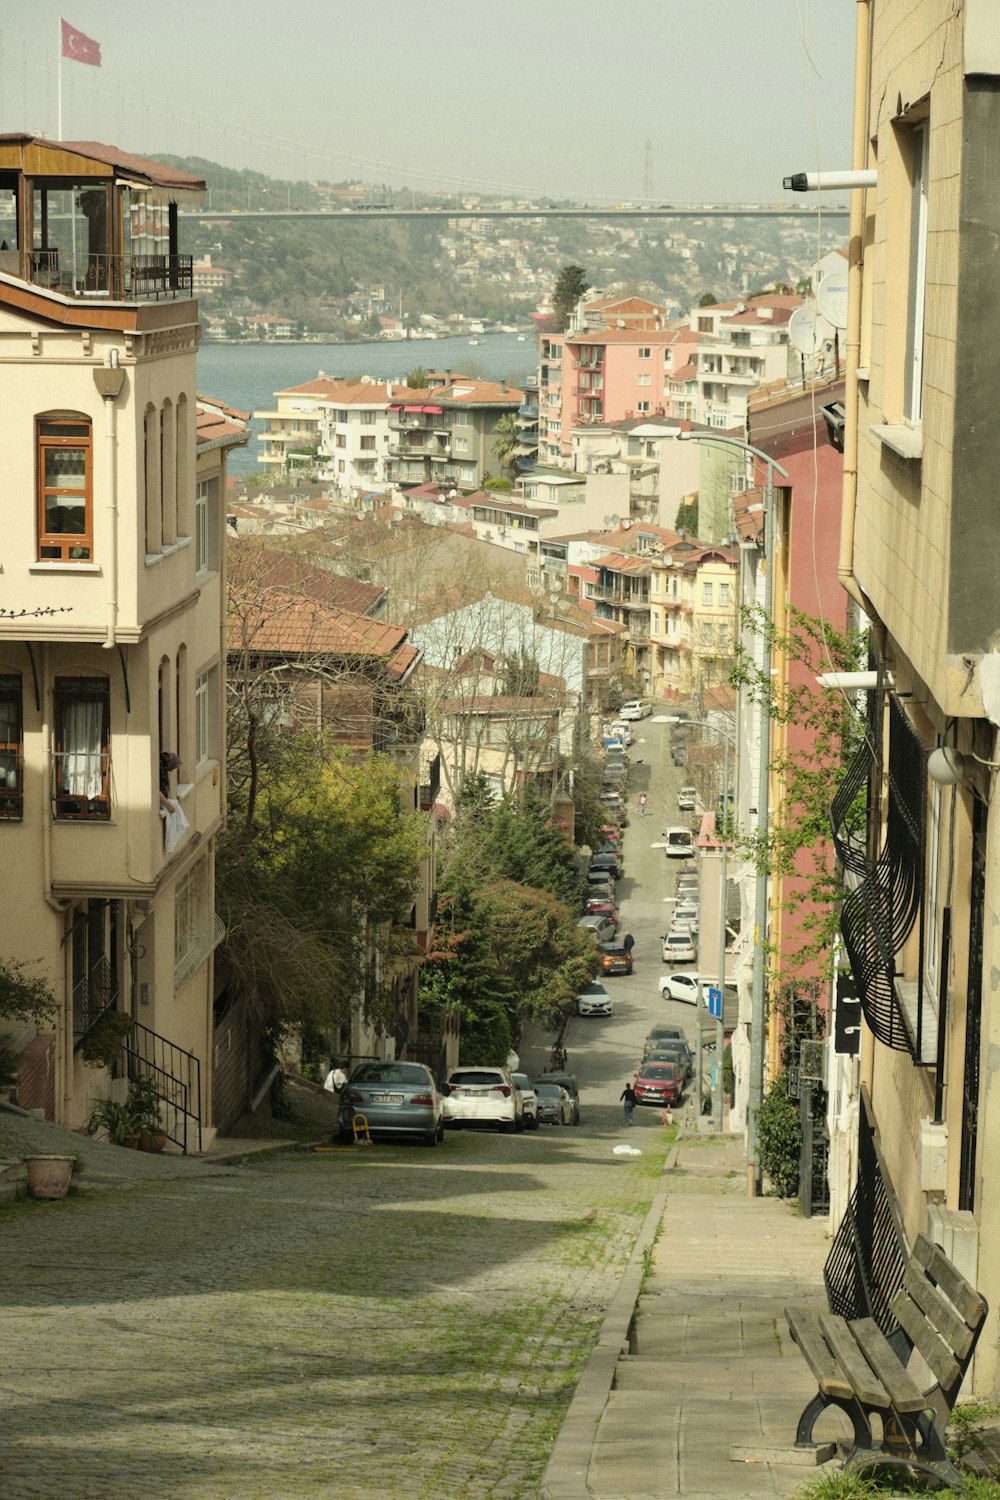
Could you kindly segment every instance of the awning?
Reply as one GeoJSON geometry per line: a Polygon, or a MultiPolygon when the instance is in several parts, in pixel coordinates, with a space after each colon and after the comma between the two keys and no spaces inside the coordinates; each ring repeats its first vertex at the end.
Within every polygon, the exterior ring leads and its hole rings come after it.
{"type": "Polygon", "coordinates": [[[421,409],[425,414],[442,415],[444,410],[441,406],[431,405],[424,405],[421,409]]]}

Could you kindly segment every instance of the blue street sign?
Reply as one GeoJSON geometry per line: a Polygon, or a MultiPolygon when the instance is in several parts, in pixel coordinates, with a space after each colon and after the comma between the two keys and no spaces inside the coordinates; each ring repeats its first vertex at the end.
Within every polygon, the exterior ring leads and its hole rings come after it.
{"type": "Polygon", "coordinates": [[[710,1016],[718,1020],[722,1019],[722,993],[721,989],[715,986],[708,987],[707,1006],[710,1016]]]}

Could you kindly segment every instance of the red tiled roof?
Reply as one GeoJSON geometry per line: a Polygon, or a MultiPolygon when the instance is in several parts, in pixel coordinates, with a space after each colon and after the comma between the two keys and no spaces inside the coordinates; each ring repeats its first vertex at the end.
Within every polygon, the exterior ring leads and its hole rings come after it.
{"type": "Polygon", "coordinates": [[[306,559],[277,547],[261,544],[257,538],[240,539],[230,538],[228,546],[228,568],[231,584],[238,589],[261,592],[272,589],[278,589],[362,616],[379,603],[385,591],[375,585],[348,577],[328,569],[315,566],[306,559]]]}
{"type": "Polygon", "coordinates": [[[228,630],[230,649],[281,655],[328,655],[388,660],[396,655],[406,642],[407,632],[403,628],[357,615],[279,588],[270,588],[258,598],[249,598],[231,585],[229,594],[236,604],[229,613],[228,630]]]}

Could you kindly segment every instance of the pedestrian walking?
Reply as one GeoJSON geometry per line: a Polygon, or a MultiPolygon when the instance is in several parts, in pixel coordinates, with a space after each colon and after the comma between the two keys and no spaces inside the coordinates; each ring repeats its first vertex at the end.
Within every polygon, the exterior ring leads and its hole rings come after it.
{"type": "Polygon", "coordinates": [[[627,1082],[620,1096],[620,1100],[623,1101],[624,1109],[624,1118],[626,1126],[632,1124],[632,1117],[635,1106],[637,1102],[637,1096],[631,1083],[627,1082]]]}
{"type": "Polygon", "coordinates": [[[640,793],[638,800],[638,807],[640,816],[645,816],[646,810],[647,798],[645,793],[640,793]]]}
{"type": "Polygon", "coordinates": [[[622,941],[622,945],[627,952],[630,954],[634,946],[634,938],[630,932],[626,932],[622,941]]]}

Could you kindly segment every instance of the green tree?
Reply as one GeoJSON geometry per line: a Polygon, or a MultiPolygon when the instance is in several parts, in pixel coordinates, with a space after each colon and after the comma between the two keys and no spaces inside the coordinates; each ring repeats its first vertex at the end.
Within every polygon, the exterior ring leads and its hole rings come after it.
{"type": "Polygon", "coordinates": [[[424,367],[418,365],[405,375],[405,383],[408,389],[423,389],[427,388],[428,380],[428,373],[424,367]]]}
{"type": "Polygon", "coordinates": [[[238,780],[231,786],[229,826],[220,843],[217,865],[218,905],[227,927],[226,952],[237,985],[267,1027],[288,1023],[330,1027],[344,1021],[360,1000],[367,1016],[387,1024],[392,1018],[391,972],[407,941],[392,925],[406,912],[418,887],[419,863],[426,851],[426,834],[421,817],[403,814],[396,768],[388,758],[370,754],[361,765],[327,739],[304,734],[292,737],[270,736],[259,743],[252,818],[247,817],[251,782],[238,780]]]}
{"type": "MultiPolygon", "coordinates": [[[[769,637],[772,652],[807,668],[800,681],[785,684],[779,694],[773,680],[765,682],[751,652],[738,645],[730,679],[747,690],[753,702],[767,701],[773,724],[807,731],[810,740],[806,748],[799,738],[792,748],[778,749],[771,759],[772,771],[783,791],[766,838],[748,837],[744,847],[758,869],[786,878],[784,909],[792,919],[784,925],[797,934],[783,949],[781,973],[777,976],[779,993],[795,994],[799,979],[814,979],[817,973],[830,976],[842,892],[829,834],[830,794],[865,733],[865,719],[846,694],[819,689],[814,680],[818,671],[855,671],[861,666],[866,642],[864,633],[836,631],[828,622],[791,608],[785,629],[776,630],[758,605],[741,610],[741,631],[769,637]]],[[[863,827],[865,812],[863,791],[849,817],[863,827]]]]}
{"type": "Polygon", "coordinates": [[[56,997],[48,981],[40,976],[29,974],[29,965],[22,961],[0,957],[0,1022],[33,1022],[39,1025],[48,1018],[56,1007],[56,997]]]}
{"type": "Polygon", "coordinates": [[[571,315],[580,299],[591,286],[585,279],[585,273],[579,265],[569,264],[562,267],[558,275],[553,293],[554,312],[553,317],[553,326],[555,332],[564,332],[568,326],[571,315]]]}
{"type": "Polygon", "coordinates": [[[700,296],[698,300],[698,307],[708,307],[718,305],[719,300],[716,294],[710,291],[705,291],[700,296]]]}
{"type": "Polygon", "coordinates": [[[516,450],[520,439],[517,416],[514,412],[506,412],[496,422],[493,433],[492,453],[503,469],[508,469],[512,475],[516,472],[516,450]]]}

